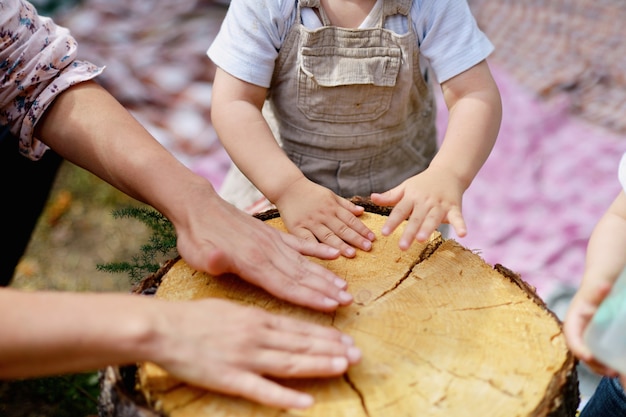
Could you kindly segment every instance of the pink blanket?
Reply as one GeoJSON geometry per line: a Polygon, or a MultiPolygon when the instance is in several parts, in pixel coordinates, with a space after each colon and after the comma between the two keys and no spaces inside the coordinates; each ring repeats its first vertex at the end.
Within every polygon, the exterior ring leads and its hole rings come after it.
{"type": "MultiPolygon", "coordinates": [[[[502,94],[504,115],[498,141],[490,157],[465,196],[463,209],[469,229],[468,236],[458,241],[478,253],[489,263],[499,263],[517,272],[544,296],[552,290],[555,284],[578,285],[583,269],[587,241],[593,227],[620,189],[617,177],[617,165],[622,153],[626,151],[626,137],[601,128],[571,114],[566,96],[555,97],[550,101],[543,101],[523,87],[506,72],[492,62],[491,67],[502,94]]],[[[443,132],[447,118],[447,111],[440,98],[439,129],[443,132]]]]}

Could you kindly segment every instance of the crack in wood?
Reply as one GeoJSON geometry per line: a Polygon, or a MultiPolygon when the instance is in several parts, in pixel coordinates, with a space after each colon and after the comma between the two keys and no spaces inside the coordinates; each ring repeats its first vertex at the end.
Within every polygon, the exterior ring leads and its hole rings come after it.
{"type": "Polygon", "coordinates": [[[517,301],[519,302],[508,302],[477,307],[473,307],[454,309],[449,310],[451,311],[477,311],[503,307],[508,306],[517,305],[521,305],[524,303],[517,301]]]}
{"type": "Polygon", "coordinates": [[[373,300],[373,302],[375,302],[386,296],[388,294],[398,288],[409,276],[412,270],[412,267],[408,269],[408,270],[403,277],[398,280],[393,287],[392,287],[387,290],[386,290],[373,300]]]}
{"type": "MultiPolygon", "coordinates": [[[[425,359],[417,354],[417,357],[441,374],[446,374],[458,379],[470,379],[481,382],[491,387],[496,391],[501,393],[505,396],[512,398],[519,398],[519,395],[498,386],[494,383],[492,379],[482,378],[473,373],[465,375],[459,373],[452,370],[447,369],[443,369],[437,366],[430,361],[425,359]]],[[[450,381],[447,385],[443,390],[444,392],[449,389],[450,381]]],[[[447,394],[442,394],[443,398],[447,397],[447,394]]],[[[437,405],[438,400],[432,404],[437,405]]]]}
{"type": "Polygon", "coordinates": [[[370,417],[370,414],[366,404],[364,396],[353,381],[350,378],[348,373],[345,373],[343,377],[345,381],[356,394],[359,398],[363,410],[366,416],[366,417],[370,417]]]}
{"type": "Polygon", "coordinates": [[[444,241],[444,240],[440,235],[435,238],[427,243],[427,244],[415,261],[407,268],[407,272],[390,288],[382,293],[372,301],[375,302],[384,297],[388,294],[396,289],[409,277],[417,265],[418,265],[427,259],[434,254],[444,241]]]}

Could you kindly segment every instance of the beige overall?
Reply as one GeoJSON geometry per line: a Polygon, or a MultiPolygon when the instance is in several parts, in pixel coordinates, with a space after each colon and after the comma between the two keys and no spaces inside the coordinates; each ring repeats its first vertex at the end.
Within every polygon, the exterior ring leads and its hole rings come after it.
{"type": "MultiPolygon", "coordinates": [[[[317,0],[299,0],[297,17],[279,53],[267,99],[264,113],[284,151],[309,179],[328,188],[343,197],[367,196],[374,192],[384,192],[425,169],[437,151],[435,116],[436,109],[430,85],[425,82],[419,63],[418,41],[408,14],[412,0],[381,0],[371,13],[376,13],[377,24],[374,28],[349,29],[332,26],[317,0]],[[301,24],[300,11],[304,6],[318,9],[323,26],[310,31],[301,24]],[[383,28],[384,18],[397,14],[406,15],[408,32],[400,35],[383,28]]],[[[261,196],[238,170],[230,170],[221,190],[222,196],[244,210],[257,211],[268,206],[258,200],[261,196]]]]}

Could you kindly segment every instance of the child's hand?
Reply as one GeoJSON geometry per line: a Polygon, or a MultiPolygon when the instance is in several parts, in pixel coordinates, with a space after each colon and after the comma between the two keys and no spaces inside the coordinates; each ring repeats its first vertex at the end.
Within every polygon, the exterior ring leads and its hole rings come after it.
{"type": "Polygon", "coordinates": [[[367,251],[371,249],[371,243],[375,238],[375,234],[360,221],[357,216],[361,215],[364,209],[337,195],[326,188],[314,183],[303,177],[285,190],[275,204],[281,214],[282,219],[289,232],[295,235],[308,240],[317,240],[340,250],[344,257],[354,257],[356,253],[354,247],[367,251]]]}
{"type": "Polygon", "coordinates": [[[570,303],[564,323],[563,329],[568,346],[574,355],[589,366],[596,373],[609,376],[617,376],[616,372],[607,367],[595,359],[592,353],[586,345],[583,338],[584,332],[603,299],[607,296],[610,291],[611,285],[603,282],[600,286],[592,288],[583,286],[578,291],[570,303]]]}
{"type": "Polygon", "coordinates": [[[392,233],[404,220],[409,219],[399,243],[401,249],[407,250],[414,240],[425,242],[441,223],[450,223],[454,228],[457,235],[461,237],[466,236],[466,226],[462,215],[461,206],[464,189],[459,182],[450,174],[441,170],[435,172],[432,167],[423,172],[406,180],[398,186],[382,194],[374,193],[370,196],[374,203],[383,206],[395,206],[382,230],[382,234],[386,236],[392,233]]]}

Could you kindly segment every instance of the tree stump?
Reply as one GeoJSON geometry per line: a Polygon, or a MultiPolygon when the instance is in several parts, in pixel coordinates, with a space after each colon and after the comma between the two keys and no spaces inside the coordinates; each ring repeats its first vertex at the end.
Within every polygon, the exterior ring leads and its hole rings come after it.
{"type": "MultiPolygon", "coordinates": [[[[334,326],[351,335],[363,352],[362,362],[351,368],[343,377],[279,381],[284,384],[313,394],[317,403],[308,410],[277,410],[241,399],[215,393],[181,383],[154,364],[142,363],[127,371],[126,384],[118,369],[107,369],[108,388],[102,391],[109,404],[101,404],[101,415],[116,417],[127,416],[129,403],[136,404],[136,416],[203,417],[259,416],[356,417],[396,416],[567,417],[576,415],[579,399],[575,359],[567,348],[560,322],[537,295],[519,276],[501,265],[490,266],[478,255],[451,239],[445,240],[436,232],[425,244],[415,243],[405,253],[398,248],[402,226],[392,236],[378,235],[371,252],[359,252],[354,259],[341,258],[331,261],[316,260],[348,281],[355,303],[332,314],[317,312],[282,301],[232,275],[215,277],[192,270],[183,260],[173,260],[143,287],[158,286],[155,297],[168,300],[188,300],[206,297],[220,297],[310,321],[334,326]]],[[[387,211],[367,204],[362,220],[375,232],[380,230],[387,211]]],[[[284,231],[280,217],[273,211],[265,214],[263,220],[284,231]]]]}

